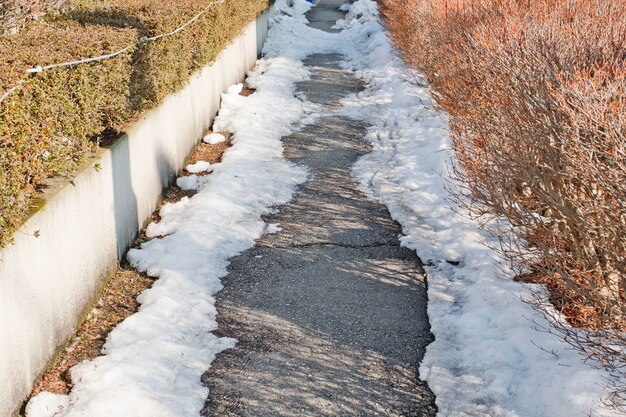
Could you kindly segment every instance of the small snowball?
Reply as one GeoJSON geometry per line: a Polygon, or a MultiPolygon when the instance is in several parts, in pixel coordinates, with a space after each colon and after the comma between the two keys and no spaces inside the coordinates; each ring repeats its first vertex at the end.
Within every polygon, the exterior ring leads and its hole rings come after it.
{"type": "Polygon", "coordinates": [[[226,140],[225,136],[219,133],[212,133],[204,136],[203,140],[205,143],[212,144],[217,144],[225,141],[226,140]]]}
{"type": "Polygon", "coordinates": [[[177,186],[184,190],[197,190],[198,188],[198,179],[197,175],[193,175],[189,176],[183,176],[178,178],[176,182],[177,186]]]}
{"type": "Polygon", "coordinates": [[[206,161],[199,161],[195,163],[187,165],[185,169],[188,172],[194,174],[213,171],[213,169],[210,163],[206,161]]]}

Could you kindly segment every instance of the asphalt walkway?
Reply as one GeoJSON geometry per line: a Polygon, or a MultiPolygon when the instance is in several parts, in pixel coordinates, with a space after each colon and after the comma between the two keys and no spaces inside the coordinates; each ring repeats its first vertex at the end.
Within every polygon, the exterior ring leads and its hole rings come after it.
{"type": "MultiPolygon", "coordinates": [[[[384,205],[369,199],[360,191],[350,172],[352,164],[361,156],[369,152],[369,145],[363,140],[367,127],[365,123],[338,116],[328,116],[283,139],[286,158],[311,169],[311,179],[302,185],[296,198],[265,220],[269,223],[278,223],[283,230],[260,238],[255,247],[232,260],[229,274],[223,281],[225,287],[217,296],[219,334],[238,339],[237,347],[219,354],[204,379],[210,390],[203,416],[291,417],[324,416],[432,416],[436,414],[433,395],[417,375],[418,365],[431,338],[426,310],[427,295],[421,262],[413,251],[399,246],[400,226],[393,221],[384,205]]],[[[298,84],[299,93],[331,110],[337,108],[342,97],[364,88],[352,73],[339,69],[339,55],[313,55],[305,63],[312,71],[312,79],[298,84]]],[[[342,3],[336,0],[323,1],[307,15],[312,26],[328,31],[341,14],[336,8],[342,3]]]]}

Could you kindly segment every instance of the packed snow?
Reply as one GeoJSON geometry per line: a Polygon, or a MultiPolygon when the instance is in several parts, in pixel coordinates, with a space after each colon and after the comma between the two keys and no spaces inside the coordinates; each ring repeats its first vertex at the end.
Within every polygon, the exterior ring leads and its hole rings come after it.
{"type": "Polygon", "coordinates": [[[493,239],[447,203],[446,164],[455,162],[449,145],[446,115],[436,110],[431,96],[420,74],[405,67],[393,49],[379,20],[377,6],[372,0],[358,0],[349,7],[347,17],[336,25],[344,31],[330,34],[307,26],[304,14],[312,5],[304,0],[296,0],[291,8],[282,0],[275,1],[269,36],[264,48],[265,56],[246,80],[256,93],[248,97],[238,96],[241,86],[233,86],[225,96],[214,130],[234,132],[233,144],[212,174],[194,179],[198,194],[161,208],[161,222],[148,226],[148,237],[159,237],[130,252],[128,258],[136,268],[160,279],[139,297],[141,308],[109,334],[103,356],[72,368],[73,391],[67,397],[41,393],[28,404],[27,417],[78,416],[188,417],[198,415],[208,392],[199,379],[219,351],[234,346],[234,339],[216,337],[210,333],[216,326],[213,294],[221,288],[220,278],[225,276],[229,258],[251,247],[258,236],[280,230],[279,225],[265,225],[260,216],[291,198],[296,185],[306,180],[307,172],[283,159],[280,138],[290,132],[296,122],[310,122],[320,116],[316,107],[293,96],[293,84],[308,77],[301,60],[314,53],[341,53],[346,60],[341,64],[366,82],[366,90],[345,100],[339,113],[370,122],[367,138],[374,150],[355,164],[353,172],[367,194],[384,202],[395,220],[403,226],[402,244],[415,250],[424,262],[428,278],[428,310],[435,341],[429,345],[419,372],[437,397],[438,416],[547,417],[618,416],[600,405],[604,373],[583,363],[579,355],[556,337],[535,331],[531,319],[544,323],[522,299],[530,295],[530,288],[511,281],[512,273],[487,244],[493,239]]]}

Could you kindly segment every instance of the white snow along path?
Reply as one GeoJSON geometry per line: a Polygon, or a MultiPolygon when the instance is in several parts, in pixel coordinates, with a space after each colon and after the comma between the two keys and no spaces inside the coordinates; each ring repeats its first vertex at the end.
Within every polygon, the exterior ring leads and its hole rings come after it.
{"type": "Polygon", "coordinates": [[[429,315],[435,341],[429,345],[420,372],[436,396],[440,416],[547,417],[619,416],[600,405],[604,373],[583,363],[581,357],[556,337],[534,331],[528,317],[542,321],[521,298],[529,296],[529,288],[513,282],[497,255],[483,244],[492,239],[472,222],[453,211],[446,203],[446,162],[452,161],[445,115],[435,110],[429,90],[409,81],[422,76],[404,66],[393,49],[379,20],[377,6],[372,0],[359,0],[350,6],[347,17],[336,25],[344,31],[330,34],[307,26],[304,14],[311,6],[303,0],[296,0],[291,8],[282,0],[276,1],[264,58],[250,74],[247,82],[258,91],[249,97],[237,96],[238,86],[227,93],[215,129],[235,132],[234,145],[210,176],[197,178],[198,195],[162,209],[162,221],[150,227],[151,235],[165,235],[128,254],[133,265],[160,279],[140,296],[141,310],[120,324],[108,338],[103,357],[76,366],[71,373],[75,386],[69,396],[41,394],[28,406],[28,417],[74,416],[103,417],[153,417],[196,416],[208,392],[199,379],[217,352],[234,345],[233,339],[219,339],[209,333],[216,325],[212,295],[221,288],[219,279],[225,275],[229,258],[254,245],[254,240],[269,229],[259,217],[273,206],[289,201],[296,185],[306,180],[306,172],[282,159],[280,139],[298,119],[313,121],[316,109],[293,97],[293,84],[308,77],[300,61],[313,53],[341,53],[345,58],[344,67],[353,69],[369,86],[364,92],[345,100],[341,113],[356,118],[366,118],[371,125],[367,138],[375,150],[357,162],[353,173],[368,194],[385,202],[393,218],[403,226],[402,244],[415,250],[424,262],[429,282],[429,315]],[[557,355],[541,351],[536,344],[557,355]]]}
{"type": "Polygon", "coordinates": [[[272,207],[290,201],[296,186],[307,178],[305,170],[283,160],[280,138],[290,133],[292,125],[303,116],[303,104],[292,95],[292,85],[308,76],[300,62],[279,57],[260,61],[246,80],[257,92],[249,97],[240,96],[241,85],[233,86],[223,97],[223,103],[213,129],[234,133],[233,146],[227,150],[221,163],[212,165],[212,175],[197,178],[197,194],[173,204],[166,204],[160,211],[161,221],[148,227],[148,237],[165,236],[142,244],[141,249],[129,251],[128,258],[134,267],[158,279],[152,288],[145,291],[138,298],[141,304],[139,311],[122,322],[108,336],[102,356],[71,368],[71,376],[74,386],[68,397],[44,392],[30,401],[27,410],[27,417],[185,417],[198,415],[209,392],[199,380],[219,351],[234,346],[235,340],[211,335],[216,326],[213,294],[221,289],[220,278],[227,274],[228,259],[253,246],[254,240],[270,229],[261,219],[272,207]]]}

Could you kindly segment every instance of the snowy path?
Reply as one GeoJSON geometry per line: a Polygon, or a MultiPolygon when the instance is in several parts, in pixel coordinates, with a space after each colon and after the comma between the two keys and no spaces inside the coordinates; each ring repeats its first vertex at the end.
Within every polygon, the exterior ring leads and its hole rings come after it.
{"type": "MultiPolygon", "coordinates": [[[[302,185],[296,198],[265,220],[283,229],[258,240],[256,246],[231,260],[230,273],[223,281],[225,287],[217,296],[219,333],[238,339],[237,346],[218,355],[205,377],[211,391],[205,411],[208,416],[256,416],[260,417],[297,416],[435,416],[433,396],[417,375],[418,365],[431,338],[426,311],[426,292],[421,264],[414,252],[399,245],[400,226],[392,221],[385,205],[370,200],[358,190],[357,182],[351,177],[351,167],[358,158],[371,150],[364,140],[366,123],[331,115],[324,117],[283,139],[286,159],[310,169],[311,179],[302,185]]],[[[334,62],[342,59],[338,54],[312,55],[305,62],[312,79],[298,84],[298,90],[314,103],[323,105],[323,114],[336,108],[340,99],[363,88],[351,72],[341,70],[334,62]]],[[[316,11],[330,3],[325,1],[316,11]]]]}
{"type": "Polygon", "coordinates": [[[446,115],[438,111],[420,73],[405,66],[393,49],[380,22],[377,6],[372,0],[359,0],[341,5],[347,16],[337,10],[344,0],[322,0],[318,8],[303,0],[277,0],[272,7],[270,32],[261,58],[246,80],[257,92],[244,98],[239,84],[225,93],[213,130],[233,132],[232,145],[210,175],[195,178],[196,195],[162,207],[159,221],[149,225],[146,236],[155,238],[128,252],[131,265],[158,280],[138,298],[141,308],[110,332],[101,356],[71,368],[72,389],[68,396],[41,392],[27,404],[26,417],[196,417],[201,410],[204,416],[435,416],[435,400],[438,417],[623,417],[600,404],[607,373],[591,368],[559,338],[535,331],[529,318],[544,326],[546,321],[521,300],[529,295],[529,289],[513,281],[513,273],[489,246],[497,243],[473,221],[449,207],[444,182],[455,157],[450,148],[446,115]],[[423,274],[428,275],[428,296],[423,274]]]}

